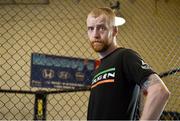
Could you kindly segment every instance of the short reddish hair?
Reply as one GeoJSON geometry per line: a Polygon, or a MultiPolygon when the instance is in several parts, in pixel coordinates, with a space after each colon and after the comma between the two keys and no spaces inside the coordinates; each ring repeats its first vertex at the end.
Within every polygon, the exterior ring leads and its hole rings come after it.
{"type": "Polygon", "coordinates": [[[105,15],[107,19],[110,23],[110,24],[114,25],[115,21],[115,14],[111,8],[107,7],[103,7],[99,8],[94,8],[88,15],[88,16],[92,16],[95,17],[95,18],[100,16],[101,15],[105,15]]]}

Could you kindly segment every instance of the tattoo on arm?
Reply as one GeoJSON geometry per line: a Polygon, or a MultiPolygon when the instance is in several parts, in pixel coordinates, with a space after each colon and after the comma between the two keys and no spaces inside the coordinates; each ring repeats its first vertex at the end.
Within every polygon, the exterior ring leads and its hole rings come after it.
{"type": "Polygon", "coordinates": [[[151,74],[153,75],[150,75],[148,79],[143,83],[142,88],[144,91],[146,90],[151,86],[158,83],[161,83],[161,79],[155,74],[151,74]]]}

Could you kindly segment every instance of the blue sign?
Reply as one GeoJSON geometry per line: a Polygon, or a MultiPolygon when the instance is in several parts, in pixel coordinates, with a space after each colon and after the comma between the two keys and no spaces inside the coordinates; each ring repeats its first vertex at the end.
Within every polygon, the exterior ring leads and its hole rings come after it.
{"type": "Polygon", "coordinates": [[[47,54],[32,53],[31,60],[31,80],[30,84],[32,87],[36,87],[55,88],[59,88],[63,89],[81,87],[90,86],[92,78],[92,72],[94,71],[95,67],[95,60],[86,59],[69,57],[62,56],[46,55],[47,54]]]}

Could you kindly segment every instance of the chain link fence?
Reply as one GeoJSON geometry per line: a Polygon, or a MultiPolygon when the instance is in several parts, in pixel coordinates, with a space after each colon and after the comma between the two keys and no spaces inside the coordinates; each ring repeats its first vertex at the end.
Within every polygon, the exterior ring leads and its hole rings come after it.
{"type": "MultiPolygon", "coordinates": [[[[82,120],[86,119],[89,94],[89,90],[69,91],[64,91],[57,89],[31,87],[30,84],[31,62],[31,53],[41,53],[60,56],[64,56],[82,58],[97,59],[98,57],[96,53],[91,48],[89,44],[86,29],[86,17],[88,13],[92,8],[97,7],[109,6],[116,2],[115,0],[0,0],[0,84],[0,120],[28,120],[36,119],[36,114],[41,115],[45,113],[45,119],[50,120],[82,120]],[[39,90],[43,94],[49,92],[57,91],[59,93],[49,93],[43,97],[38,98],[39,90]]],[[[180,107],[180,91],[179,87],[180,83],[180,77],[179,73],[180,63],[180,33],[179,28],[180,24],[179,20],[180,12],[180,0],[119,0],[120,4],[120,10],[121,14],[126,20],[126,24],[119,28],[118,39],[118,44],[124,47],[131,48],[140,53],[141,55],[154,69],[158,73],[169,71],[162,79],[168,87],[171,92],[171,97],[165,109],[162,119],[168,120],[179,119],[180,107]],[[171,74],[171,69],[177,69],[171,74]]]]}

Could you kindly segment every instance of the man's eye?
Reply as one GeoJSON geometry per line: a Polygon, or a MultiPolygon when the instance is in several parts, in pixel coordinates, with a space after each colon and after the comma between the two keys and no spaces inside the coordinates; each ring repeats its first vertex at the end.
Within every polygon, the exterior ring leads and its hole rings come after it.
{"type": "Polygon", "coordinates": [[[88,27],[88,31],[89,30],[91,31],[95,29],[92,27],[88,27]]]}
{"type": "Polygon", "coordinates": [[[101,26],[100,29],[102,31],[104,31],[106,28],[103,26],[101,26]]]}

